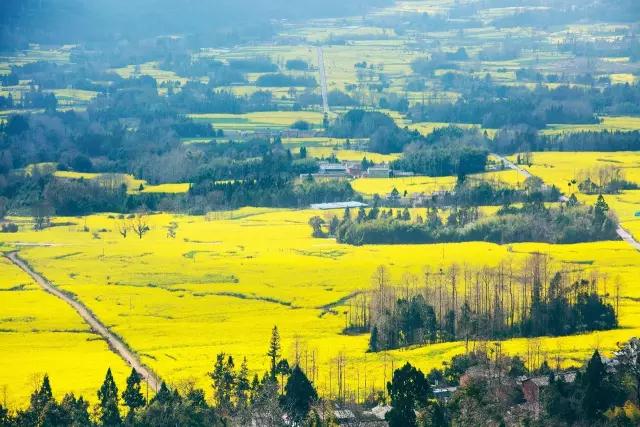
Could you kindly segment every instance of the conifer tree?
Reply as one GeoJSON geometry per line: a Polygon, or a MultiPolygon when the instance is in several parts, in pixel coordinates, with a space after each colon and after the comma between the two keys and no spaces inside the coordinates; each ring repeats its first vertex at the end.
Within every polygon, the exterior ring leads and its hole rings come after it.
{"type": "Polygon", "coordinates": [[[61,406],[68,416],[69,425],[73,427],[82,427],[91,425],[88,409],[89,404],[82,396],[77,399],[73,393],[67,393],[64,397],[61,403],[61,406]]]}
{"type": "Polygon", "coordinates": [[[271,368],[270,373],[272,378],[276,378],[277,363],[279,359],[280,355],[281,346],[280,341],[280,337],[277,326],[273,326],[272,332],[270,341],[269,348],[267,355],[270,359],[271,364],[271,368]]]}
{"type": "Polygon", "coordinates": [[[130,375],[127,379],[127,386],[125,390],[122,394],[122,398],[129,410],[127,415],[127,419],[131,420],[135,413],[136,409],[143,407],[146,402],[141,390],[141,382],[142,378],[138,372],[133,368],[130,375]]]}
{"type": "Polygon", "coordinates": [[[30,403],[30,410],[36,414],[40,414],[48,403],[53,400],[51,387],[48,375],[45,374],[42,383],[41,387],[35,391],[31,396],[30,403]]]}
{"type": "Polygon", "coordinates": [[[405,427],[416,426],[416,418],[415,409],[426,406],[429,398],[432,394],[431,389],[423,373],[407,362],[403,367],[394,371],[392,381],[387,383],[387,387],[391,402],[392,410],[385,415],[385,419],[389,422],[389,427],[405,427]]]}
{"type": "Polygon", "coordinates": [[[119,410],[119,403],[118,390],[116,385],[110,367],[107,371],[105,379],[97,394],[99,401],[99,418],[103,426],[119,426],[122,422],[119,410]]]}
{"type": "Polygon", "coordinates": [[[312,384],[297,364],[291,372],[286,384],[284,398],[285,406],[290,410],[292,418],[299,423],[303,421],[309,412],[312,402],[318,398],[317,393],[312,384]]]}
{"type": "MultiPolygon", "coordinates": [[[[248,374],[249,375],[246,357],[243,360],[236,378],[235,385],[235,391],[236,405],[238,409],[243,409],[247,407],[249,403],[249,394],[252,388],[252,386],[249,382],[248,374]]],[[[256,381],[258,377],[254,377],[254,381],[256,381]]]]}

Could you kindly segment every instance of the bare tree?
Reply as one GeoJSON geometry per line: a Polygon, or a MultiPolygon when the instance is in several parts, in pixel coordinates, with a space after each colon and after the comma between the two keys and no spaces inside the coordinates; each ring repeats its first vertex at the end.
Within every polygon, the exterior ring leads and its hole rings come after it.
{"type": "Polygon", "coordinates": [[[148,222],[148,216],[145,212],[141,212],[136,214],[132,221],[132,229],[137,236],[141,239],[150,229],[148,222]]]}
{"type": "Polygon", "coordinates": [[[118,232],[122,237],[126,239],[128,232],[131,227],[131,224],[123,216],[118,220],[116,222],[116,228],[118,232]]]}
{"type": "Polygon", "coordinates": [[[174,221],[173,220],[167,228],[167,237],[173,239],[175,239],[177,234],[178,223],[174,221]]]}

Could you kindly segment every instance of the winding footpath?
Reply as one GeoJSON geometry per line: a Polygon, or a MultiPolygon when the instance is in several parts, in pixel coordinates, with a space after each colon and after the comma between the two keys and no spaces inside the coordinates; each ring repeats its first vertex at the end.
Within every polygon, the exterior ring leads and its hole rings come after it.
{"type": "Polygon", "coordinates": [[[62,291],[41,275],[35,271],[23,260],[18,256],[17,252],[11,252],[5,255],[12,263],[21,269],[34,279],[37,284],[47,292],[59,298],[69,305],[79,314],[95,333],[103,337],[107,342],[111,350],[122,358],[126,363],[137,371],[148,383],[149,387],[156,391],[160,389],[161,380],[147,367],[141,362],[136,354],[131,350],[127,346],[122,340],[113,333],[82,303],[62,291]]]}
{"type": "MultiPolygon", "coordinates": [[[[529,178],[534,176],[528,171],[520,167],[502,156],[492,153],[492,156],[496,157],[500,161],[507,167],[520,173],[524,178],[529,178]]],[[[637,250],[640,251],[640,243],[626,230],[619,225],[616,231],[619,237],[630,245],[637,250]]]]}

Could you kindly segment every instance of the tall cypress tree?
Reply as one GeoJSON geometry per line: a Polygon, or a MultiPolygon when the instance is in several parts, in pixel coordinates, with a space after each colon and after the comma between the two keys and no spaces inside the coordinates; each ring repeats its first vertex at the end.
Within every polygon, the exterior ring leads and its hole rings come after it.
{"type": "Polygon", "coordinates": [[[249,398],[249,393],[251,389],[251,385],[248,376],[249,374],[246,357],[245,356],[242,363],[236,379],[235,385],[236,405],[239,410],[243,409],[248,406],[249,398]]]}
{"type": "Polygon", "coordinates": [[[133,367],[131,373],[127,380],[127,385],[125,390],[122,394],[122,398],[129,410],[127,416],[128,421],[132,419],[137,409],[144,406],[146,402],[141,390],[141,383],[142,377],[133,367]]]}
{"type": "Polygon", "coordinates": [[[601,417],[604,412],[615,403],[621,403],[619,390],[612,382],[606,366],[602,361],[599,352],[596,350],[589,361],[580,382],[583,390],[581,405],[583,413],[587,419],[593,420],[601,417]]]}
{"type": "Polygon", "coordinates": [[[270,359],[271,363],[271,368],[270,372],[271,376],[275,379],[276,377],[277,363],[280,356],[281,345],[280,342],[280,338],[277,326],[273,326],[272,333],[270,341],[269,348],[267,355],[270,359]]]}
{"type": "Polygon", "coordinates": [[[100,420],[103,426],[119,426],[122,422],[119,410],[119,403],[118,390],[109,367],[107,371],[105,379],[97,394],[99,400],[100,420]]]}
{"type": "Polygon", "coordinates": [[[294,420],[300,422],[305,419],[310,409],[311,403],[318,397],[315,389],[303,371],[296,365],[291,372],[285,387],[284,402],[294,420]]]}

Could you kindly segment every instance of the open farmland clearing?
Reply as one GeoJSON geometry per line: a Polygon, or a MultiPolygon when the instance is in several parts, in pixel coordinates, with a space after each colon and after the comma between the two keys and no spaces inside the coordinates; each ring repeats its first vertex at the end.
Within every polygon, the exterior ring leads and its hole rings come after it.
{"type": "MultiPolygon", "coordinates": [[[[205,387],[202,379],[217,351],[246,355],[253,370],[262,371],[266,365],[262,343],[267,341],[270,329],[275,323],[281,329],[287,352],[297,336],[310,353],[315,350],[319,368],[318,386],[328,394],[328,370],[338,353],[345,353],[351,369],[350,381],[355,381],[356,372],[367,372],[368,378],[379,385],[390,372],[392,360],[408,360],[427,370],[454,354],[465,350],[462,343],[435,344],[420,348],[366,354],[368,336],[342,336],[349,295],[369,287],[369,274],[380,264],[388,265],[396,281],[404,270],[418,274],[426,267],[434,268],[453,262],[495,264],[508,257],[518,258],[534,251],[548,253],[559,262],[577,269],[598,269],[609,276],[610,287],[618,275],[622,284],[621,319],[622,329],[573,337],[543,338],[539,340],[549,355],[560,354],[569,365],[583,358],[597,341],[602,348],[611,349],[616,342],[636,333],[634,320],[639,314],[634,300],[640,291],[633,285],[639,254],[622,241],[572,245],[520,244],[504,246],[485,243],[353,247],[310,238],[307,220],[319,212],[282,210],[268,212],[244,209],[237,212],[236,219],[213,219],[208,221],[201,217],[151,215],[151,232],[142,239],[133,236],[123,239],[113,230],[113,220],[103,215],[86,217],[87,227],[112,229],[96,240],[79,228],[55,227],[42,232],[24,231],[12,236],[9,241],[31,242],[48,241],[60,246],[22,248],[21,255],[61,289],[72,292],[140,355],[142,361],[172,383],[195,378],[205,387]],[[165,228],[172,220],[178,224],[177,239],[166,238],[165,228]]],[[[526,339],[507,340],[503,347],[508,351],[525,351],[526,339]]]]}
{"type": "Polygon", "coordinates": [[[61,397],[67,392],[81,393],[93,400],[95,386],[100,383],[105,371],[110,367],[118,377],[125,375],[127,368],[120,358],[111,352],[105,341],[91,331],[78,315],[62,301],[44,291],[32,281],[30,277],[13,265],[5,257],[0,257],[0,296],[3,309],[0,318],[0,351],[2,358],[0,373],[0,389],[9,408],[20,408],[46,372],[55,379],[54,390],[57,396],[61,397]]]}

